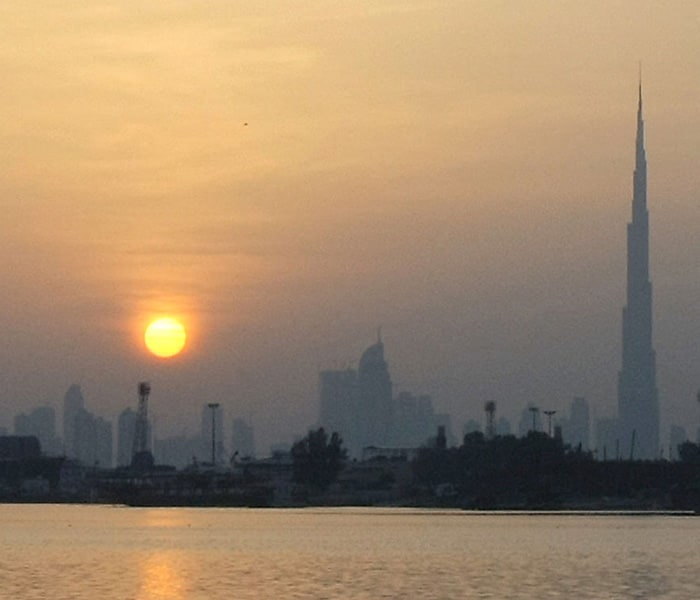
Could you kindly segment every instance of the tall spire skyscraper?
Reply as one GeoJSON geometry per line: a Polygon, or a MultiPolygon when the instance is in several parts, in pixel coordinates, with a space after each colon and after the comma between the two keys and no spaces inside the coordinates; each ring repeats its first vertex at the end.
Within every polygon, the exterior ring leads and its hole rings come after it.
{"type": "Polygon", "coordinates": [[[623,308],[622,321],[622,365],[618,381],[618,435],[622,457],[632,456],[636,459],[653,459],[659,456],[659,415],[658,392],[656,385],[656,360],[652,342],[652,288],[649,276],[649,217],[647,207],[647,168],[644,141],[644,125],[642,107],[642,89],[640,77],[637,122],[635,167],[633,181],[632,221],[627,225],[627,305],[623,308]]]}

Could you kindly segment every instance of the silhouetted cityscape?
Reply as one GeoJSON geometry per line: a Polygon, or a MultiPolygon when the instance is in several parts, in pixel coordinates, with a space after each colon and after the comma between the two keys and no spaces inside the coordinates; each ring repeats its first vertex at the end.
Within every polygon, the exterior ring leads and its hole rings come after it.
{"type": "MultiPolygon", "coordinates": [[[[652,291],[649,273],[649,213],[647,207],[647,173],[641,81],[639,88],[631,221],[627,228],[627,303],[622,312],[622,362],[619,374],[617,414],[593,422],[586,397],[574,396],[566,411],[533,404],[524,405],[516,427],[498,413],[498,401],[484,401],[484,415],[473,415],[456,431],[449,414],[437,412],[430,396],[417,391],[395,390],[381,335],[361,353],[357,367],[319,372],[319,413],[315,428],[322,446],[328,443],[324,432],[333,432],[337,457],[363,463],[379,460],[415,460],[423,448],[449,448],[468,440],[508,438],[514,429],[521,440],[539,433],[567,448],[599,461],[642,460],[647,461],[678,460],[680,446],[689,440],[683,426],[672,424],[664,445],[659,434],[659,402],[656,381],[656,361],[652,336],[652,291]]],[[[224,406],[219,403],[202,404],[198,431],[160,438],[148,409],[149,384],[139,383],[139,402],[124,408],[115,423],[91,411],[79,384],[70,385],[63,398],[61,433],[57,432],[54,406],[37,406],[15,417],[12,435],[2,429],[3,446],[9,457],[64,457],[75,473],[82,468],[117,469],[133,468],[136,454],[149,454],[149,466],[164,465],[181,470],[207,465],[212,469],[245,465],[248,475],[257,469],[290,475],[292,446],[281,442],[257,461],[253,423],[237,414],[227,423],[224,406]]],[[[26,485],[48,490],[48,483],[35,482],[26,485]]],[[[294,449],[304,437],[297,434],[294,449]]],[[[696,440],[700,444],[700,428],[696,440]]]]}

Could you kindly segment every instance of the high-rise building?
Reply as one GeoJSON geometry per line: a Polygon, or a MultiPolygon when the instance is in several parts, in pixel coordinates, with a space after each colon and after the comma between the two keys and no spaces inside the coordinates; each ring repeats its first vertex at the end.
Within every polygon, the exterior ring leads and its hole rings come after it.
{"type": "Polygon", "coordinates": [[[618,378],[618,412],[617,435],[622,455],[640,459],[654,459],[659,457],[659,416],[658,393],[656,382],[656,358],[652,343],[652,287],[649,275],[649,216],[647,208],[647,167],[644,142],[644,125],[642,107],[642,89],[640,80],[637,119],[635,165],[633,183],[632,218],[627,227],[627,302],[622,315],[622,365],[618,378]]]}
{"type": "Polygon", "coordinates": [[[320,410],[319,423],[329,432],[339,432],[345,447],[354,455],[361,450],[359,430],[360,426],[357,397],[358,390],[357,379],[357,372],[353,369],[346,369],[342,370],[328,370],[320,372],[319,377],[320,410]]]}
{"type": "Polygon", "coordinates": [[[79,412],[84,409],[84,400],[80,386],[76,384],[72,384],[66,392],[64,396],[63,411],[63,438],[65,449],[65,454],[69,457],[76,457],[75,438],[75,419],[79,412]]]}
{"type": "Polygon", "coordinates": [[[679,460],[679,454],[678,450],[679,446],[688,440],[688,436],[684,427],[677,425],[670,425],[669,444],[668,456],[669,460],[679,460]]]}
{"type": "Polygon", "coordinates": [[[584,451],[589,450],[590,436],[590,412],[588,404],[585,398],[581,397],[575,397],[572,402],[570,410],[570,415],[568,419],[562,420],[562,436],[564,442],[574,448],[579,448],[584,451]]]}
{"type": "Polygon", "coordinates": [[[55,412],[53,408],[48,406],[41,406],[35,408],[27,414],[21,414],[16,416],[14,420],[14,434],[20,436],[35,436],[39,440],[43,453],[56,455],[62,452],[61,444],[56,435],[55,420],[55,412]]]}
{"type": "Polygon", "coordinates": [[[370,446],[384,446],[391,443],[395,433],[393,415],[394,403],[392,395],[392,384],[387,363],[384,357],[384,346],[380,336],[376,343],[368,347],[362,354],[357,370],[351,369],[320,372],[320,412],[319,423],[330,432],[338,432],[351,456],[360,456],[364,448],[370,446]]]}
{"type": "Polygon", "coordinates": [[[134,442],[136,426],[137,413],[130,406],[120,413],[118,418],[117,433],[117,466],[130,466],[134,451],[134,442]]]}
{"type": "MultiPolygon", "coordinates": [[[[178,468],[183,468],[198,462],[197,455],[201,453],[201,438],[198,436],[189,436],[184,433],[164,438],[163,439],[153,438],[153,452],[156,463],[160,465],[169,465],[178,468]]],[[[210,456],[206,459],[206,463],[210,460],[210,456]]]]}
{"type": "Polygon", "coordinates": [[[495,430],[496,428],[496,435],[500,436],[504,436],[511,435],[511,426],[509,421],[506,417],[502,417],[497,420],[495,430]]]}
{"type": "Polygon", "coordinates": [[[74,457],[86,465],[98,465],[103,468],[111,468],[113,447],[112,436],[112,426],[111,422],[93,414],[87,410],[82,409],[75,414],[74,425],[74,457]]]}
{"type": "Polygon", "coordinates": [[[427,395],[417,396],[409,392],[403,391],[398,394],[394,400],[392,423],[392,431],[389,442],[396,447],[418,447],[426,444],[429,438],[435,435],[437,424],[431,397],[427,395]]]}
{"type": "Polygon", "coordinates": [[[376,343],[365,350],[360,360],[358,370],[358,405],[360,417],[362,423],[361,434],[362,447],[386,445],[389,441],[392,419],[393,406],[392,385],[387,363],[384,357],[384,346],[380,337],[376,343]]]}

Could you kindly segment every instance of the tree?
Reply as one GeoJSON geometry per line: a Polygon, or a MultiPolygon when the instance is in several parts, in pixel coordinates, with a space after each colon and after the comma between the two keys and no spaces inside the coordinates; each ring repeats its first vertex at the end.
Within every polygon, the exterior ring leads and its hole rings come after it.
{"type": "Polygon", "coordinates": [[[342,444],[342,440],[338,432],[333,432],[329,438],[323,427],[316,430],[310,430],[308,435],[294,444],[291,451],[293,462],[293,474],[295,482],[314,486],[324,490],[337,478],[338,473],[342,470],[347,453],[342,444]]]}
{"type": "Polygon", "coordinates": [[[692,464],[700,464],[700,444],[697,444],[687,441],[678,446],[678,452],[681,462],[692,464]]]}

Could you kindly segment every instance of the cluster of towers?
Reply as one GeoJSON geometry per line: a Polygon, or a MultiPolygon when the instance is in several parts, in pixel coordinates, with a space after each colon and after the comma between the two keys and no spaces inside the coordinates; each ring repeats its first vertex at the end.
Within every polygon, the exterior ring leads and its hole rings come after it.
{"type": "Polygon", "coordinates": [[[417,396],[408,392],[401,392],[394,398],[392,382],[384,355],[384,345],[379,335],[377,342],[366,349],[361,356],[357,369],[329,370],[320,372],[320,425],[331,431],[340,431],[345,446],[352,457],[360,457],[363,449],[371,447],[411,447],[423,444],[440,426],[449,431],[449,416],[434,413],[431,397],[424,395],[417,396]]]}
{"type": "MultiPolygon", "coordinates": [[[[616,417],[599,421],[597,435],[599,451],[619,458],[654,459],[660,456],[659,413],[658,391],[656,385],[656,360],[652,342],[652,288],[649,275],[649,215],[647,207],[647,170],[642,103],[641,80],[639,90],[631,223],[627,227],[627,302],[622,314],[622,363],[618,378],[618,412],[616,417]]],[[[400,400],[392,399],[392,385],[384,355],[384,347],[380,339],[363,353],[357,370],[325,371],[320,374],[320,423],[330,429],[342,432],[347,445],[354,453],[366,446],[396,443],[399,432],[408,425],[396,419],[400,400]]],[[[588,445],[588,427],[579,424],[588,421],[588,408],[583,399],[577,398],[572,406],[572,417],[567,425],[583,443],[583,448],[588,445]]],[[[487,435],[494,435],[497,427],[494,420],[495,404],[486,403],[487,435]]],[[[423,422],[434,428],[435,422],[428,397],[424,402],[423,422]]],[[[550,429],[554,411],[546,412],[550,429]]],[[[413,416],[420,421],[420,410],[417,406],[413,416]]],[[[530,419],[539,417],[531,410],[530,419]]],[[[428,433],[423,429],[418,436],[428,433]]]]}

